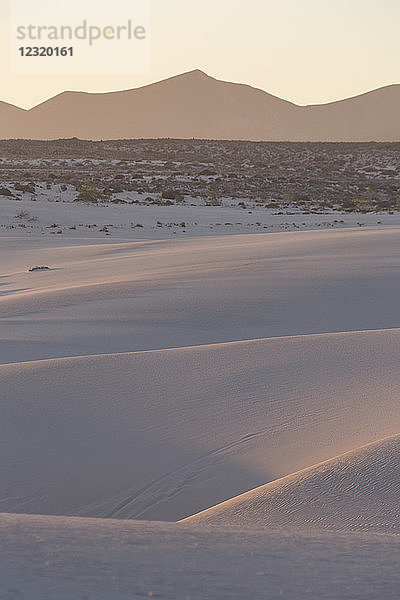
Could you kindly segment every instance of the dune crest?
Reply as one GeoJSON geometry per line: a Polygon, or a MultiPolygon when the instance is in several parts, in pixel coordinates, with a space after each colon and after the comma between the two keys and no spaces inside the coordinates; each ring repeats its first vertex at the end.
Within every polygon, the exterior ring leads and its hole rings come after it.
{"type": "Polygon", "coordinates": [[[234,498],[182,521],[195,524],[252,526],[257,527],[293,527],[361,531],[379,530],[400,533],[399,511],[400,497],[400,434],[368,445],[288,476],[234,498]]]}

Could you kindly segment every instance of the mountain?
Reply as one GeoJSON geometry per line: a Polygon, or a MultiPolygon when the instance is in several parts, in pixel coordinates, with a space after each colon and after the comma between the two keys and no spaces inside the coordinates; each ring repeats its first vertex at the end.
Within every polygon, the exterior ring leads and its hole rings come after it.
{"type": "Polygon", "coordinates": [[[400,85],[391,85],[348,99],[326,104],[303,107],[302,119],[304,124],[304,138],[313,141],[400,141],[400,85]]]}
{"type": "Polygon", "coordinates": [[[27,112],[20,108],[8,103],[0,101],[0,131],[7,130],[11,121],[15,118],[17,119],[23,115],[27,112]]]}
{"type": "Polygon", "coordinates": [[[247,85],[226,82],[215,79],[197,69],[141,88],[116,92],[102,93],[64,92],[29,110],[24,110],[0,102],[0,139],[15,138],[50,139],[77,137],[83,139],[159,138],[187,138],[282,141],[400,141],[400,85],[389,86],[348,99],[321,105],[299,106],[247,85]]]}

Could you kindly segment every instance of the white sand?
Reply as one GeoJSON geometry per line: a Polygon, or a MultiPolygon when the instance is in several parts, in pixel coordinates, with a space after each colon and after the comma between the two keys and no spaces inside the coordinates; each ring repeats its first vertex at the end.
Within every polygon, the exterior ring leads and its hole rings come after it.
{"type": "Polygon", "coordinates": [[[130,354],[50,360],[1,366],[1,430],[3,471],[0,509],[4,511],[173,520],[182,518],[252,488],[369,442],[398,432],[400,428],[398,354],[400,330],[375,332],[304,336],[130,354]]]}
{"type": "Polygon", "coordinates": [[[185,525],[143,522],[12,515],[0,515],[0,591],[2,599],[53,600],[89,599],[94,600],[118,600],[152,598],[181,600],[232,599],[273,600],[283,598],[289,600],[397,600],[400,583],[399,565],[400,549],[398,536],[374,534],[305,533],[288,529],[257,532],[253,529],[227,528],[197,528],[185,525]]]}
{"type": "Polygon", "coordinates": [[[312,598],[398,598],[399,581],[395,567],[399,496],[399,456],[397,439],[379,442],[400,432],[400,372],[399,368],[400,226],[174,239],[121,240],[6,232],[0,239],[0,512],[21,514],[17,517],[2,516],[5,546],[0,598],[53,598],[140,598],[153,591],[164,598],[263,598],[267,588],[271,598],[312,598]],[[192,524],[126,523],[22,516],[27,513],[176,521],[214,506],[230,498],[234,499],[194,518],[192,524]],[[49,271],[27,273],[28,266],[49,265],[49,271]],[[171,574],[183,569],[178,584],[171,574]],[[375,441],[379,445],[356,450],[375,441]]]}
{"type": "Polygon", "coordinates": [[[320,464],[278,480],[237,497],[190,518],[186,522],[227,526],[234,525],[257,527],[299,526],[303,529],[311,528],[341,530],[392,531],[400,534],[399,509],[400,485],[400,436],[394,436],[350,452],[320,464]]]}
{"type": "Polygon", "coordinates": [[[399,326],[398,300],[400,296],[398,227],[369,229],[226,236],[180,240],[124,242],[88,242],[84,239],[66,240],[61,236],[0,238],[0,308],[1,326],[0,362],[19,362],[46,358],[169,348],[275,336],[391,328],[399,326]],[[35,265],[47,265],[55,270],[28,274],[27,267],[35,265]]]}

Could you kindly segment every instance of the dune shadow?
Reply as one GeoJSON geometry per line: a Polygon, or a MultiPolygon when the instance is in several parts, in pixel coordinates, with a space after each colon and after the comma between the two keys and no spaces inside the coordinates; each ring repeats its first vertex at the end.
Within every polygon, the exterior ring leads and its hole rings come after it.
{"type": "MultiPolygon", "coordinates": [[[[108,419],[99,418],[104,409],[97,407],[94,411],[97,418],[93,420],[93,410],[80,410],[76,421],[77,404],[66,405],[41,400],[34,411],[19,420],[19,431],[11,431],[5,414],[0,430],[10,456],[19,458],[10,460],[9,467],[2,477],[3,497],[0,501],[0,512],[46,514],[140,520],[177,521],[275,479],[277,474],[252,469],[236,460],[231,445],[203,450],[175,440],[162,439],[153,431],[133,431],[129,418],[122,424],[120,414],[114,423],[106,404],[104,410],[108,419]],[[47,453],[51,445],[53,454],[47,453]]],[[[243,445],[251,444],[251,440],[243,439],[243,445]]],[[[77,402],[81,404],[83,396],[79,395],[77,402]]]]}

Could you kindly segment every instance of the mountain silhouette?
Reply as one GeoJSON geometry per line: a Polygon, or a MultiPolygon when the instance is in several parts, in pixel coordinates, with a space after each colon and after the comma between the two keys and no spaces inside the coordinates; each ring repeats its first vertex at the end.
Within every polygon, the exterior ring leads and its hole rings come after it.
{"type": "Polygon", "coordinates": [[[347,99],[320,105],[299,106],[251,86],[218,80],[197,69],[159,82],[135,89],[106,93],[62,92],[28,111],[0,101],[0,139],[53,139],[77,137],[83,139],[163,138],[188,138],[269,141],[400,141],[400,85],[391,85],[347,99]]]}

